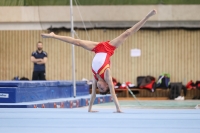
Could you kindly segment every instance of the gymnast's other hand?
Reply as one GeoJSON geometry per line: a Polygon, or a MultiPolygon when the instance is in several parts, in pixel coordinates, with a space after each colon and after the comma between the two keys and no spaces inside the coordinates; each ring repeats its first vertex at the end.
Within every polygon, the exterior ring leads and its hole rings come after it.
{"type": "Polygon", "coordinates": [[[44,38],[53,38],[55,36],[54,32],[50,32],[52,33],[46,34],[43,33],[40,35],[44,38]]]}
{"type": "Polygon", "coordinates": [[[124,113],[120,110],[115,111],[117,112],[113,112],[116,113],[124,113]]]}

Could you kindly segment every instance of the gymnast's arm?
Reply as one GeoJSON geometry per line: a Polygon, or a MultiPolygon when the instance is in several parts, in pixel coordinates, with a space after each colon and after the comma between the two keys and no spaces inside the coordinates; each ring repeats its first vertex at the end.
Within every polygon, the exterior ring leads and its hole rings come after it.
{"type": "Polygon", "coordinates": [[[108,69],[110,68],[106,69],[105,74],[105,80],[109,87],[110,91],[111,94],[116,107],[116,109],[117,111],[115,112],[120,113],[121,113],[121,110],[120,109],[118,100],[116,96],[113,83],[110,69],[108,69]]]}
{"type": "Polygon", "coordinates": [[[97,111],[92,111],[92,106],[96,97],[96,92],[97,84],[97,80],[94,78],[93,78],[92,91],[91,97],[89,105],[88,112],[99,112],[97,111]]]}

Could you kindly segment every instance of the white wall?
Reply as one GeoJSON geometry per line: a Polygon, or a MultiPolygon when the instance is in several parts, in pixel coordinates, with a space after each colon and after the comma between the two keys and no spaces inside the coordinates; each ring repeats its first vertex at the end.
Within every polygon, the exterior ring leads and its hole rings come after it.
{"type": "MultiPolygon", "coordinates": [[[[80,6],[79,9],[74,5],[74,22],[81,22],[81,18],[79,12],[80,10],[82,17],[85,22],[94,22],[98,23],[107,22],[122,22],[135,22],[143,18],[149,11],[153,9],[157,9],[158,14],[150,19],[150,21],[157,22],[178,22],[176,21],[183,22],[200,22],[200,15],[197,14],[200,12],[200,5],[150,5],[146,6],[140,5],[142,6],[80,6]]],[[[23,6],[23,7],[18,6],[16,7],[0,7],[0,30],[11,29],[42,29],[50,26],[51,25],[64,26],[69,25],[70,19],[70,10],[69,6],[39,6],[41,7],[33,6],[27,7],[23,6]]]]}

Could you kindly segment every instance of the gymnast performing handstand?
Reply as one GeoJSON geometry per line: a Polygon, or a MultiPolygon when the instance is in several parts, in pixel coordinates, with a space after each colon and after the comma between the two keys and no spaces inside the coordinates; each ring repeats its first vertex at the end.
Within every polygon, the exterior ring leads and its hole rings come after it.
{"type": "Polygon", "coordinates": [[[92,87],[92,91],[91,98],[88,110],[88,112],[98,112],[92,110],[92,106],[96,97],[96,88],[98,87],[100,94],[105,94],[109,92],[109,90],[111,94],[116,107],[116,111],[117,113],[121,113],[118,100],[115,94],[114,86],[112,81],[112,77],[110,67],[110,57],[114,54],[114,50],[120,46],[127,38],[139,30],[145,23],[150,17],[156,14],[156,10],[152,10],[140,21],[117,37],[110,41],[104,42],[96,42],[84,40],[76,39],[66,36],[61,36],[57,35],[52,32],[49,34],[42,34],[43,39],[44,38],[52,38],[60,40],[83,48],[87,50],[95,52],[95,55],[92,62],[92,71],[94,75],[92,87]]]}

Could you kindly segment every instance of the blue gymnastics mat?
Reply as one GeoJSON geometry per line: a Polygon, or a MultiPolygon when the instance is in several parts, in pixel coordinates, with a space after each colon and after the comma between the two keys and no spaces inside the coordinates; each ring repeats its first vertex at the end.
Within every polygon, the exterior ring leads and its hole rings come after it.
{"type": "Polygon", "coordinates": [[[89,132],[102,133],[106,132],[115,133],[127,133],[131,132],[136,133],[199,133],[200,129],[199,122],[200,124],[200,110],[190,109],[132,109],[122,108],[124,113],[113,113],[115,110],[115,108],[109,108],[105,109],[95,105],[94,110],[100,111],[96,113],[88,113],[86,108],[62,109],[40,109],[42,108],[34,109],[0,109],[0,129],[2,133],[65,133],[91,133],[89,132]]]}
{"type": "MultiPolygon", "coordinates": [[[[30,102],[12,103],[0,103],[0,108],[76,108],[86,106],[90,105],[89,104],[90,98],[92,96],[88,95],[85,95],[87,96],[81,96],[74,98],[61,98],[57,99],[43,100],[30,102]]],[[[96,100],[95,98],[94,104],[98,104],[111,102],[113,101],[111,95],[107,94],[109,95],[96,95],[96,100]]]]}

